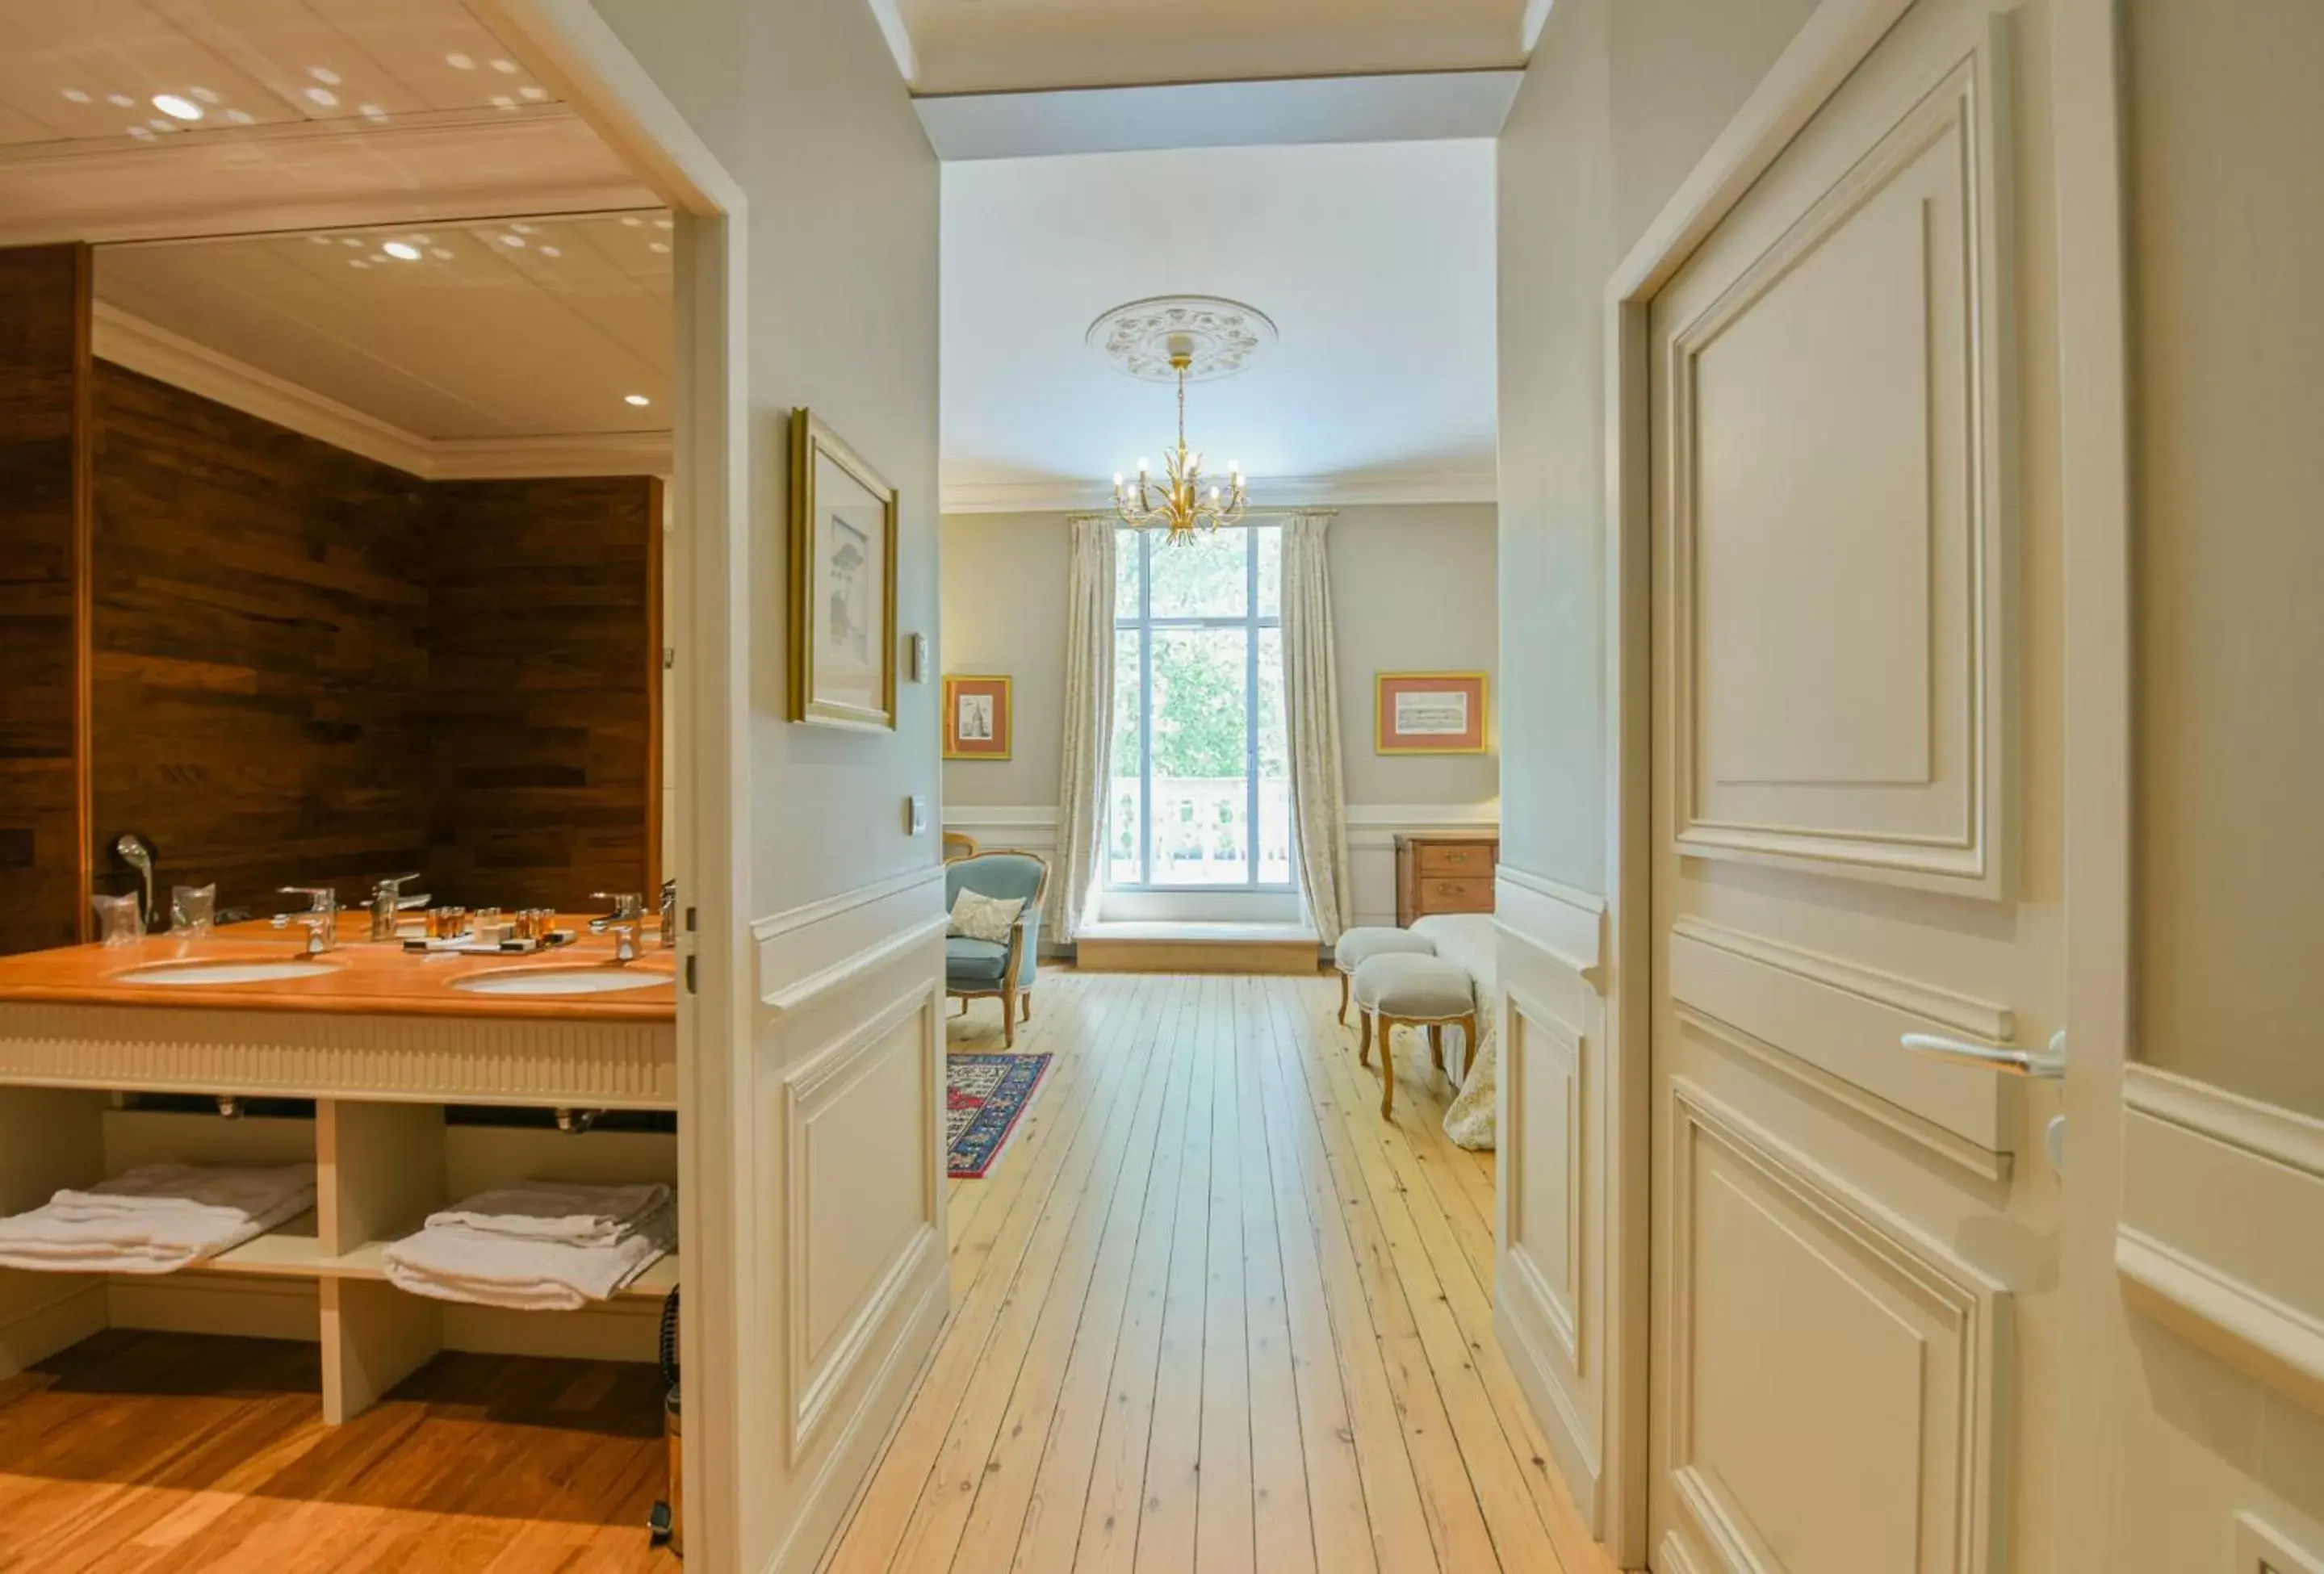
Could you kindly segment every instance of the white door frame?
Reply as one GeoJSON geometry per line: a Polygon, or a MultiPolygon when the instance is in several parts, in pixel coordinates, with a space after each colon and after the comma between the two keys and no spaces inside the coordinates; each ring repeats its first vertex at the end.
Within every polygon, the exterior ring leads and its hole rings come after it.
{"type": "Polygon", "coordinates": [[[666,637],[675,654],[676,844],[667,859],[687,923],[679,957],[692,984],[678,994],[679,1224],[686,1257],[681,1335],[687,1371],[682,1508],[689,1561],[710,1569],[739,1567],[743,1484],[737,1476],[738,1305],[758,1302],[755,1290],[736,1282],[755,1256],[734,1234],[735,1155],[752,1109],[734,1051],[751,1027],[748,852],[752,842],[747,783],[749,585],[746,237],[746,196],[588,0],[467,0],[483,23],[648,182],[675,214],[672,584],[683,615],[667,620],[666,637]]]}
{"type": "Polygon", "coordinates": [[[2126,1067],[2132,1043],[2131,967],[2134,939],[2134,643],[2121,50],[2119,0],[2050,0],[2056,178],[2061,489],[2065,544],[2064,622],[2066,885],[2074,900],[2065,938],[2070,1053],[2064,1092],[2069,1145],[2061,1247],[2064,1325],[2083,1334],[2064,1343],[2055,1554],[2060,1569],[2096,1574],[2117,1569],[2116,1495],[2121,1429],[2114,1422],[2121,1310],[2115,1262],[2126,1067]]]}
{"type": "Polygon", "coordinates": [[[1608,1278],[1598,1313],[1605,1319],[1607,1373],[1598,1533],[1623,1569],[1644,1568],[1648,1559],[1650,1029],[1652,489],[1649,318],[1655,297],[1910,6],[1913,0],[1823,0],[1611,277],[1605,293],[1607,483],[1603,548],[1606,619],[1605,860],[1609,874],[1604,964],[1606,1066],[1610,1095],[1601,1188],[1608,1278]]]}

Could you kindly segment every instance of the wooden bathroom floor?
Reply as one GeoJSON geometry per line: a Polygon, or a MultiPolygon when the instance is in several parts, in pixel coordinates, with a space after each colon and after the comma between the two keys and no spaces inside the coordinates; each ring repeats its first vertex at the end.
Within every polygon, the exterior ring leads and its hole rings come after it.
{"type": "MultiPolygon", "coordinates": [[[[1546,1464],[1546,1450],[1491,1330],[1494,1162],[1452,1146],[1442,1133],[1445,1086],[1416,1053],[1405,1054],[1393,1121],[1379,1118],[1378,1074],[1356,1065],[1352,1036],[1337,1026],[1335,979],[1044,972],[1020,1053],[1055,1053],[1049,1080],[988,1179],[951,1183],[952,1321],[827,1566],[828,1573],[1125,1570],[1240,1574],[1362,1570],[1597,1574],[1609,1569],[1546,1464]]],[[[953,1049],[999,1050],[997,1007],[983,1002],[947,1025],[953,1049]]]]}
{"type": "Polygon", "coordinates": [[[202,1570],[208,1574],[348,1574],[407,1570],[432,1574],[607,1574],[680,1569],[675,1557],[650,1548],[642,1524],[667,1477],[657,1373],[646,1366],[445,1354],[354,1422],[334,1429],[320,1422],[318,1348],[311,1344],[108,1331],[0,1385],[0,1570],[62,1574],[202,1570]]]}

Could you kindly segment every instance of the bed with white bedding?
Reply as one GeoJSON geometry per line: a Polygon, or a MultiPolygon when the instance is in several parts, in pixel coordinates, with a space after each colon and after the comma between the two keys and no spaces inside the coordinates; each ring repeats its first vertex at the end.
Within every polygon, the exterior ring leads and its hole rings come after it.
{"type": "Polygon", "coordinates": [[[1438,957],[1460,966],[1471,976],[1478,1012],[1478,1042],[1462,1047],[1457,1059],[1448,1051],[1448,1063],[1455,1067],[1461,1091],[1449,1109],[1443,1123],[1446,1134],[1457,1146],[1472,1150],[1491,1150],[1495,1146],[1498,1074],[1498,1025],[1500,999],[1497,979],[1494,921],[1490,914],[1433,915],[1416,919],[1409,927],[1434,943],[1438,957]]]}

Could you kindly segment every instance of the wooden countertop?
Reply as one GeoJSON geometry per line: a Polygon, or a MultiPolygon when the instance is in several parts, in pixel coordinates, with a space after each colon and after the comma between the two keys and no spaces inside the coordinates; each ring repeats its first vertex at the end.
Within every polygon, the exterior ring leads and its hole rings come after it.
{"type": "Polygon", "coordinates": [[[611,939],[587,934],[583,916],[567,922],[579,937],[571,944],[525,955],[415,955],[396,945],[369,943],[367,915],[343,915],[338,948],[313,958],[305,957],[303,931],[277,931],[265,922],[230,925],[202,940],[155,935],[125,946],[85,945],[0,957],[0,1003],[39,1003],[565,1021],[635,1022],[676,1020],[675,953],[659,950],[650,933],[631,967],[666,980],[642,989],[593,995],[489,995],[456,990],[454,982],[480,973],[521,969],[567,969],[609,964],[614,949],[611,939]],[[157,964],[198,961],[254,962],[310,960],[330,967],[327,975],[244,984],[161,985],[120,982],[117,975],[157,964]]]}

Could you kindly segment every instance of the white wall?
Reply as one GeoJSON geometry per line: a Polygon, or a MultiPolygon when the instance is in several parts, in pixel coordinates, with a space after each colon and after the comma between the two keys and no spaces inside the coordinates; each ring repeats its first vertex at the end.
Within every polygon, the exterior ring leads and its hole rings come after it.
{"type": "MultiPolygon", "coordinates": [[[[1384,670],[1485,670],[1490,704],[1498,717],[1496,511],[1490,504],[1347,506],[1330,526],[1333,597],[1356,922],[1393,922],[1393,837],[1396,831],[1493,823],[1499,780],[1499,748],[1476,756],[1383,757],[1374,752],[1371,712],[1374,673],[1384,670]]],[[[943,671],[1010,676],[1017,713],[1010,760],[945,762],[945,823],[989,844],[1048,849],[1055,842],[1065,635],[1065,514],[950,514],[944,519],[943,671]]]]}
{"type": "MultiPolygon", "coordinates": [[[[730,1239],[687,1242],[687,1253],[731,1251],[732,1304],[693,1312],[729,1352],[726,1387],[705,1409],[733,1415],[732,1456],[719,1461],[718,1541],[697,1555],[735,1570],[812,1568],[839,1522],[936,1332],[945,1306],[944,1229],[936,1135],[941,1088],[941,881],[936,837],[906,834],[904,800],[939,790],[935,686],[902,684],[894,733],[839,732],[786,722],[788,428],[794,407],[810,406],[901,492],[898,631],[937,633],[937,166],[871,10],[859,1],[592,0],[593,5],[746,194],[745,318],[734,336],[748,397],[747,548],[735,582],[746,591],[748,687],[742,748],[752,844],[699,848],[699,860],[731,861],[752,925],[749,1027],[733,1045],[706,1048],[725,1084],[715,1108],[687,1107],[685,1119],[715,1127],[732,1187],[730,1239]]],[[[721,1448],[729,1439],[696,1434],[692,1448],[721,1448]]]]}

